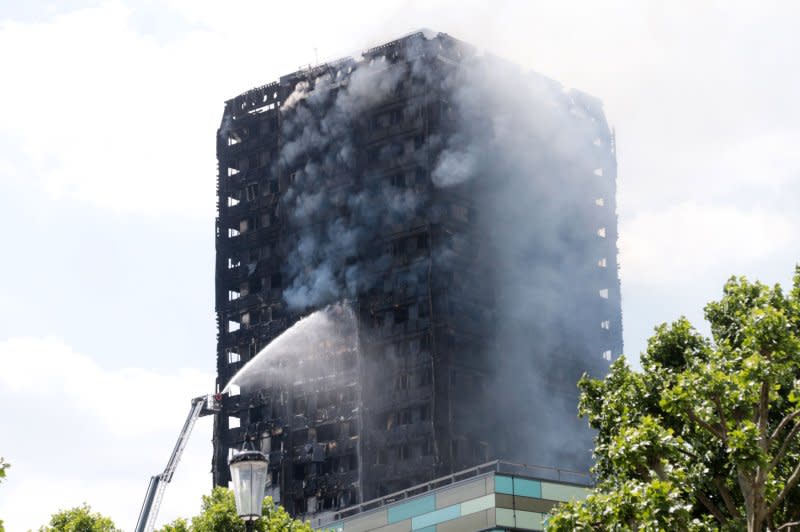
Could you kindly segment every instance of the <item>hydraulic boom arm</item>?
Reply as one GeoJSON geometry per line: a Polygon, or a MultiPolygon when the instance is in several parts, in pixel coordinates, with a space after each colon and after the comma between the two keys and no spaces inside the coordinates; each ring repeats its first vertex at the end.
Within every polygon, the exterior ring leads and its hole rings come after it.
{"type": "Polygon", "coordinates": [[[163,472],[151,478],[139,516],[135,530],[137,532],[150,532],[154,530],[155,522],[166,487],[172,478],[182,455],[197,418],[203,415],[212,413],[218,410],[217,398],[213,396],[203,396],[192,399],[191,408],[166,467],[163,472]]]}

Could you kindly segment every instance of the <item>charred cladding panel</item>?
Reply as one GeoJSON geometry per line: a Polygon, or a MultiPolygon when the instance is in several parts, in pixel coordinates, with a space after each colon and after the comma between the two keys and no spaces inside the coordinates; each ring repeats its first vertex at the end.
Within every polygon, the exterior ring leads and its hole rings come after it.
{"type": "Polygon", "coordinates": [[[228,101],[218,135],[218,198],[216,288],[218,328],[218,385],[220,389],[270,342],[320,313],[343,312],[354,318],[339,353],[351,366],[330,355],[328,340],[295,354],[314,367],[327,359],[330,378],[301,379],[290,385],[267,380],[226,400],[225,411],[216,418],[213,482],[225,485],[229,479],[227,456],[247,439],[270,444],[273,494],[293,513],[324,513],[496,458],[585,470],[590,462],[591,434],[577,418],[577,381],[583,372],[602,374],[622,349],[615,204],[616,168],[613,139],[598,100],[498,60],[476,56],[470,47],[445,35],[418,33],[364,52],[359,59],[345,59],[295,73],[228,101]],[[339,411],[336,424],[316,413],[339,411]]]}

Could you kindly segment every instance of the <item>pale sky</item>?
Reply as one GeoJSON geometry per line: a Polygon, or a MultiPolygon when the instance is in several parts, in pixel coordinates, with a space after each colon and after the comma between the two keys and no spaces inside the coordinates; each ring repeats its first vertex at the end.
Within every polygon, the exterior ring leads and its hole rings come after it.
{"type": "MultiPolygon", "coordinates": [[[[0,454],[13,464],[6,482],[0,485],[0,516],[9,532],[39,528],[55,510],[87,502],[128,531],[133,528],[149,477],[163,469],[193,396],[212,392],[215,363],[214,279],[215,135],[226,99],[306,65],[356,52],[422,27],[442,31],[603,99],[617,137],[619,167],[618,200],[625,351],[635,361],[654,325],[685,314],[702,328],[702,306],[717,295],[731,273],[787,285],[800,254],[800,126],[799,9],[794,2],[722,2],[472,1],[200,2],[195,0],[41,1],[0,0],[0,203],[6,243],[0,273],[0,454]]],[[[201,419],[162,507],[159,523],[196,513],[201,495],[210,489],[211,418],[201,419]]]]}

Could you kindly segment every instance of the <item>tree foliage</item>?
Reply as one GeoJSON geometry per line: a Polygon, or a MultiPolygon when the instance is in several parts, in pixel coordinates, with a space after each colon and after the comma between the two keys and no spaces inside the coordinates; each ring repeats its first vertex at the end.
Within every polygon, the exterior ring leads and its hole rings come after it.
{"type": "Polygon", "coordinates": [[[96,512],[92,512],[90,506],[84,503],[83,505],[66,510],[62,510],[52,515],[49,524],[40,528],[38,532],[122,532],[115,525],[111,519],[96,512]]]}
{"type": "MultiPolygon", "coordinates": [[[[202,497],[202,506],[200,514],[192,518],[190,522],[184,519],[179,519],[161,528],[159,532],[245,532],[245,524],[238,516],[232,491],[222,487],[215,487],[211,494],[202,497]]],[[[255,525],[255,529],[259,532],[314,532],[310,525],[294,519],[287,513],[283,507],[274,504],[270,496],[264,499],[262,518],[255,525]]]]}
{"type": "Polygon", "coordinates": [[[191,528],[190,527],[189,521],[183,518],[177,518],[176,520],[163,526],[158,532],[190,532],[191,528]]]}
{"type": "MultiPolygon", "coordinates": [[[[7,474],[6,472],[10,465],[3,457],[0,457],[0,484],[5,479],[7,474]]],[[[2,519],[0,519],[0,532],[5,532],[4,524],[2,519]]]]}
{"type": "Polygon", "coordinates": [[[698,530],[800,531],[800,350],[800,267],[796,269],[792,291],[785,295],[780,286],[772,287],[733,277],[725,285],[722,300],[706,305],[704,314],[711,327],[712,339],[703,338],[685,318],[657,327],[641,358],[642,372],[633,371],[622,357],[615,362],[605,380],[581,379],[580,411],[596,431],[596,488],[586,500],[561,506],[548,521],[548,531],[596,530],[601,531],[693,531],[698,530]]]}

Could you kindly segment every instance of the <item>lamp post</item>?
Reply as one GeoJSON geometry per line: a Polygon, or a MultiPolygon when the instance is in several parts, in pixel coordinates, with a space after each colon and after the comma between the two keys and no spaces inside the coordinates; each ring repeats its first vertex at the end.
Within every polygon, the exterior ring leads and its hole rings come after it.
{"type": "Polygon", "coordinates": [[[244,450],[232,456],[229,463],[232,478],[234,495],[237,513],[245,522],[248,532],[254,529],[255,521],[261,517],[263,501],[269,462],[265,454],[255,450],[244,450]]]}

